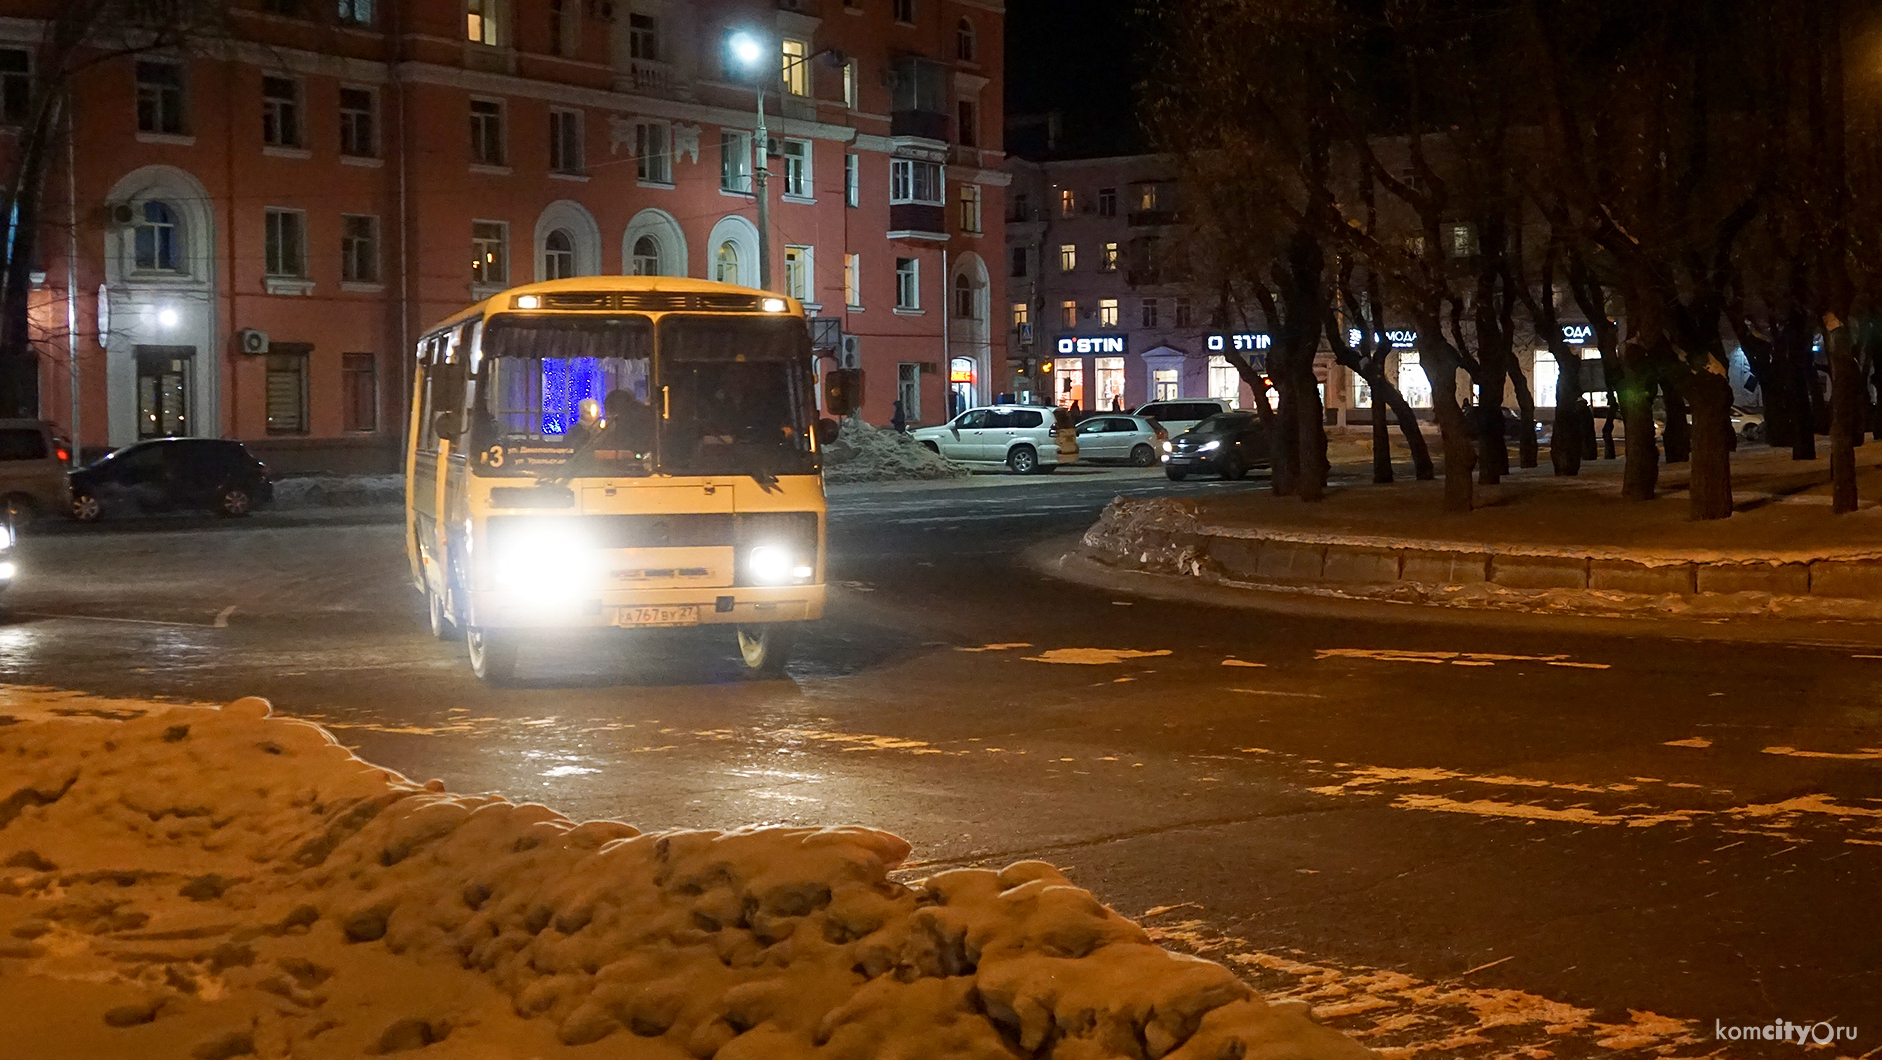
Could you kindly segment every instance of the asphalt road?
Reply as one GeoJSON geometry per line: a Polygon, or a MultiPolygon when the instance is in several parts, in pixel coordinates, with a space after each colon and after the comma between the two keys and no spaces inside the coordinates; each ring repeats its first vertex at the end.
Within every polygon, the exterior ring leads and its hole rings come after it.
{"type": "Polygon", "coordinates": [[[460,647],[431,641],[405,577],[399,528],[384,511],[261,517],[243,524],[164,520],[29,538],[0,636],[0,680],[100,695],[215,700],[260,693],[289,714],[320,720],[368,758],[413,776],[653,828],[857,822],[899,833],[916,846],[916,875],[942,867],[1045,858],[1171,943],[1227,962],[1265,989],[1310,998],[1328,1021],[1379,1045],[1431,1056],[1790,1056],[1797,1046],[1714,1041],[1717,1027],[1828,1020],[1859,1035],[1821,1056],[1882,1051],[1882,944],[1874,927],[1882,853],[1882,652],[1664,637],[1645,625],[1566,629],[1435,626],[1404,618],[1303,617],[1143,598],[1051,579],[1026,566],[1026,547],[1085,527],[1117,492],[1194,494],[1258,484],[1167,483],[1153,472],[1124,471],[841,491],[832,499],[832,614],[805,638],[787,681],[743,677],[727,633],[670,632],[578,638],[527,652],[522,688],[487,690],[471,678],[460,647]]]}

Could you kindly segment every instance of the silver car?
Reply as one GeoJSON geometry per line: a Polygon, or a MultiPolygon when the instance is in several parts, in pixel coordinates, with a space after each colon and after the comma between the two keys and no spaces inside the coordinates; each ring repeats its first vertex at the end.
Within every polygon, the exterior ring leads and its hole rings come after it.
{"type": "Polygon", "coordinates": [[[1003,464],[1016,473],[1029,474],[1054,471],[1059,466],[1076,462],[1081,454],[1069,413],[1063,408],[1000,405],[969,409],[942,426],[913,429],[909,435],[918,443],[953,460],[971,464],[1003,464]]]}
{"type": "Polygon", "coordinates": [[[1078,423],[1077,440],[1081,459],[1095,460],[1124,461],[1139,467],[1156,466],[1164,442],[1168,440],[1170,434],[1156,421],[1146,416],[1117,414],[1095,416],[1078,423]]]}

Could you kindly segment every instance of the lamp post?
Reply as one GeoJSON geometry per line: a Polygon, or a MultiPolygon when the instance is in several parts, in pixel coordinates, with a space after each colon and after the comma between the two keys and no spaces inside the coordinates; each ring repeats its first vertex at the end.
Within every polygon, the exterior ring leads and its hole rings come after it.
{"type": "Polygon", "coordinates": [[[731,55],[753,74],[757,99],[757,120],[755,134],[755,185],[759,242],[759,288],[769,291],[772,287],[768,181],[768,132],[766,120],[765,93],[767,64],[762,63],[767,50],[754,34],[741,32],[730,38],[731,55]]]}

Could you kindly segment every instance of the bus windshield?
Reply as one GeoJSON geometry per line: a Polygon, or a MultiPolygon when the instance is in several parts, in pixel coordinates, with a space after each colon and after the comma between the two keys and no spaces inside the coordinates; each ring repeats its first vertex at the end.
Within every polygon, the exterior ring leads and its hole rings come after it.
{"type": "Polygon", "coordinates": [[[751,474],[759,477],[816,472],[810,437],[810,365],[807,333],[800,319],[703,316],[664,317],[659,327],[657,369],[655,328],[647,317],[494,317],[483,334],[481,366],[471,391],[471,463],[479,475],[558,479],[593,476],[751,474]],[[592,400],[586,421],[581,407],[592,400]]]}

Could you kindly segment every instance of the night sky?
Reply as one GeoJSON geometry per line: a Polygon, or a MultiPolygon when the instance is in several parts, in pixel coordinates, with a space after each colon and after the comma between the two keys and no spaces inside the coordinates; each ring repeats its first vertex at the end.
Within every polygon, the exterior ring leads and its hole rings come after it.
{"type": "MultiPolygon", "coordinates": [[[[1130,13],[1134,0],[1009,0],[1007,18],[1007,108],[1009,121],[1054,110],[1063,112],[1062,136],[1054,157],[1098,156],[1137,150],[1133,86],[1142,75],[1130,13]]],[[[1008,151],[1031,156],[1044,141],[1037,131],[1020,127],[1010,131],[1008,151]]]]}

